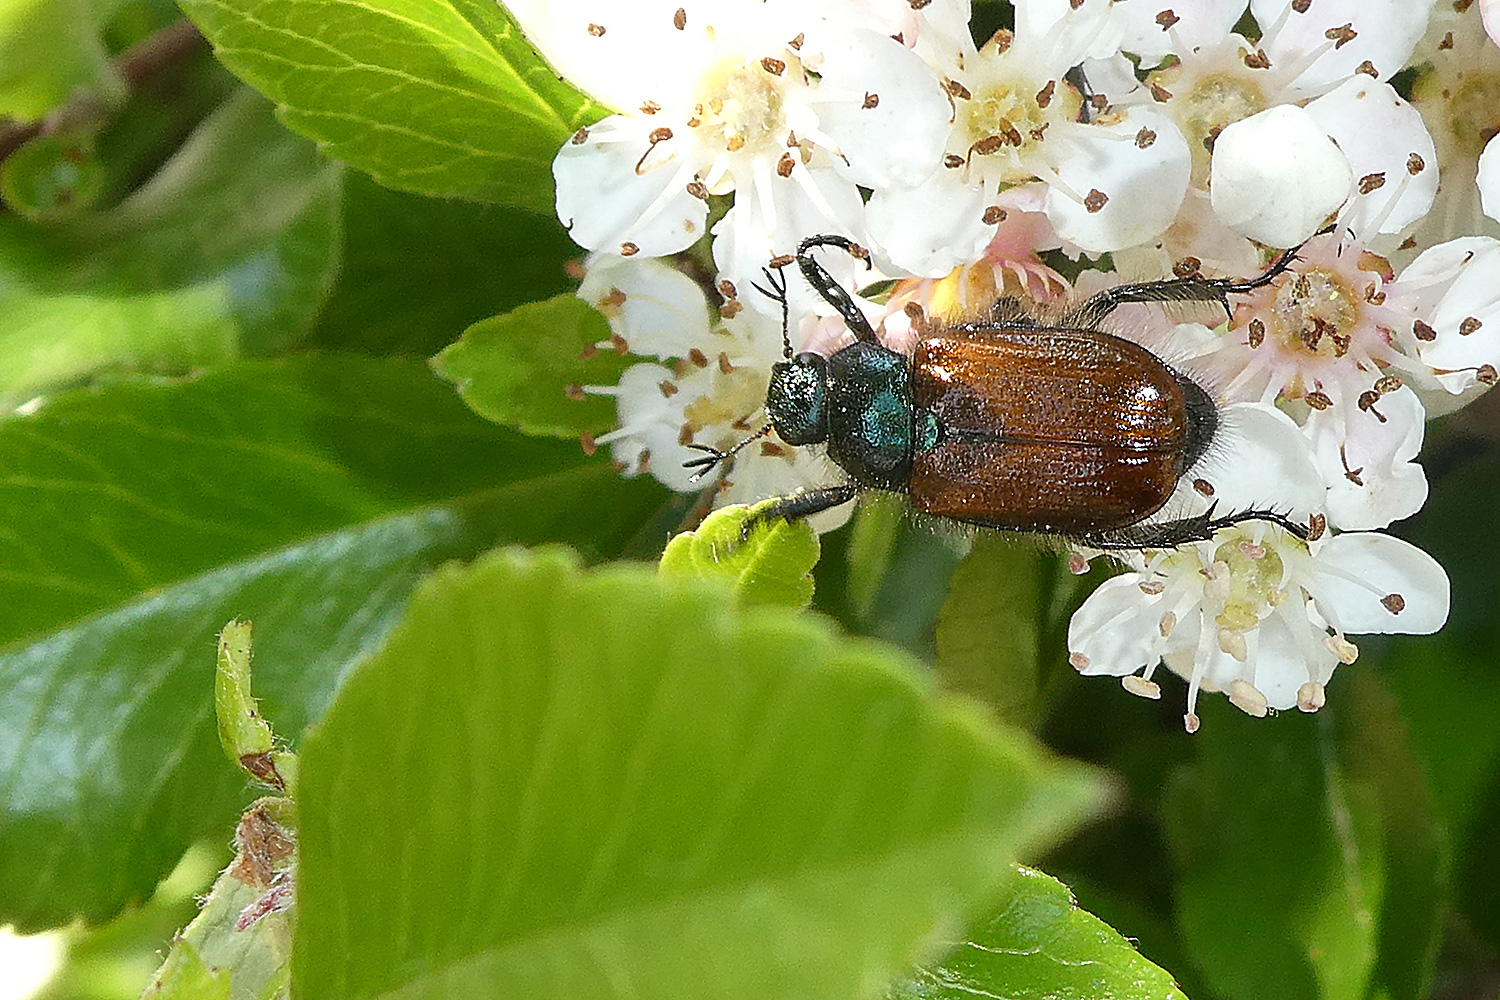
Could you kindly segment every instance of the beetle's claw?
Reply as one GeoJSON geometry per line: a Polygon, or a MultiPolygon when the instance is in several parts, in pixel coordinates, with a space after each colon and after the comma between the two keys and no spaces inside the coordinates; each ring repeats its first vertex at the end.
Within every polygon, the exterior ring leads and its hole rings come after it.
{"type": "Polygon", "coordinates": [[[682,468],[696,470],[689,478],[689,482],[696,483],[720,463],[729,458],[730,454],[717,448],[693,442],[685,447],[706,453],[702,456],[682,462],[682,468]]]}

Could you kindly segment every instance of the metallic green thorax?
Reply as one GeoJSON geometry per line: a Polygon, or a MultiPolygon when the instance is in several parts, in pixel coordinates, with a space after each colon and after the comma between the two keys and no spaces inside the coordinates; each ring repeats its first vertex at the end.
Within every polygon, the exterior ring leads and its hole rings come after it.
{"type": "Polygon", "coordinates": [[[861,484],[899,491],[906,489],[914,451],[929,449],[937,442],[939,430],[935,415],[912,404],[910,362],[902,355],[874,344],[862,342],[846,347],[827,359],[811,354],[798,355],[794,361],[775,365],[766,403],[767,414],[782,439],[795,446],[827,440],[829,455],[861,484]]]}

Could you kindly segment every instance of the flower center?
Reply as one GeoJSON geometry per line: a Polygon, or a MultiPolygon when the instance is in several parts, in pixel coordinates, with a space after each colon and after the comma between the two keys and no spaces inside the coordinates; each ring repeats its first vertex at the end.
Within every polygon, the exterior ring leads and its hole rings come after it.
{"type": "Polygon", "coordinates": [[[1299,274],[1278,288],[1271,311],[1272,326],[1275,333],[1286,346],[1310,355],[1329,358],[1343,357],[1347,353],[1358,314],[1357,304],[1340,277],[1322,270],[1310,270],[1299,274]]]}
{"type": "Polygon", "coordinates": [[[1256,81],[1230,71],[1218,71],[1198,79],[1171,103],[1177,122],[1187,140],[1193,158],[1195,176],[1208,177],[1213,138],[1227,126],[1266,109],[1268,104],[1264,93],[1256,81]]]}
{"type": "Polygon", "coordinates": [[[1083,99],[1074,87],[1059,79],[1036,85],[1030,73],[1017,73],[1015,64],[1006,65],[1011,56],[1008,41],[987,43],[969,82],[972,92],[959,83],[949,83],[959,125],[954,134],[957,141],[949,150],[949,167],[981,162],[991,177],[1007,183],[1029,181],[1037,171],[1025,165],[1055,124],[1077,120],[1083,99]]]}
{"type": "Polygon", "coordinates": [[[1254,543],[1247,532],[1237,528],[1214,552],[1214,564],[1223,563],[1228,569],[1228,595],[1215,621],[1223,628],[1235,631],[1245,631],[1255,627],[1260,621],[1266,610],[1283,602],[1288,595],[1281,585],[1284,574],[1284,563],[1274,547],[1254,543]]]}
{"type": "Polygon", "coordinates": [[[1477,159],[1487,142],[1500,131],[1500,73],[1486,72],[1465,75],[1447,103],[1447,125],[1460,152],[1465,156],[1477,159]]]}
{"type": "Polygon", "coordinates": [[[711,427],[718,436],[717,444],[725,446],[744,436],[745,430],[754,430],[745,419],[759,412],[765,401],[769,374],[763,366],[735,366],[730,372],[716,371],[710,389],[686,405],[683,411],[686,425],[694,435],[711,427]]]}
{"type": "MultiPolygon", "coordinates": [[[[779,146],[785,137],[784,99],[778,79],[760,63],[729,63],[705,77],[699,89],[700,101],[694,108],[694,121],[699,122],[707,142],[719,144],[730,153],[745,150],[757,152],[768,146],[779,146]]],[[[782,74],[788,74],[794,71],[783,65],[782,74]]]]}

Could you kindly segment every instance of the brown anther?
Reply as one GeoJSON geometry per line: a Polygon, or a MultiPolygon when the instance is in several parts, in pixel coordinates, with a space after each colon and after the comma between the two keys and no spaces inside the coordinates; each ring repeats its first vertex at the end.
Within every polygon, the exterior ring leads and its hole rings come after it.
{"type": "Polygon", "coordinates": [[[996,31],[989,40],[988,45],[994,46],[996,55],[1003,54],[1013,45],[1014,33],[1011,29],[1001,28],[996,31]]]}
{"type": "Polygon", "coordinates": [[[721,279],[714,287],[725,300],[737,298],[737,289],[733,282],[728,279],[721,279]]]}
{"type": "Polygon", "coordinates": [[[652,130],[648,135],[648,139],[653,145],[665,141],[670,140],[673,136],[672,130],[668,127],[663,126],[652,130]]]}
{"type": "Polygon", "coordinates": [[[1373,282],[1367,286],[1365,294],[1365,300],[1369,303],[1375,305],[1379,305],[1383,304],[1387,297],[1385,292],[1378,289],[1373,282]]]}
{"type": "Polygon", "coordinates": [[[862,104],[862,109],[871,110],[877,108],[879,104],[879,97],[876,93],[867,92],[864,97],[862,104]]]}
{"type": "Polygon", "coordinates": [[[1109,99],[1107,95],[1103,94],[1095,94],[1090,97],[1090,103],[1095,110],[1102,111],[1109,107],[1109,99]]]}
{"type": "Polygon", "coordinates": [[[991,205],[985,209],[982,219],[985,225],[997,225],[1002,222],[1007,218],[1007,212],[999,206],[991,205]]]}
{"type": "Polygon", "coordinates": [[[638,253],[640,249],[637,245],[632,242],[627,241],[621,243],[619,250],[619,254],[624,257],[631,257],[638,253]]]}
{"type": "Polygon", "coordinates": [[[726,150],[730,152],[736,152],[744,148],[746,144],[746,140],[743,136],[735,135],[728,138],[725,144],[726,150]]]}
{"type": "Polygon", "coordinates": [[[1374,390],[1378,393],[1383,395],[1395,392],[1402,388],[1404,384],[1402,379],[1398,376],[1394,375],[1385,375],[1378,379],[1374,384],[1374,390]]]}
{"type": "Polygon", "coordinates": [[[1202,263],[1199,258],[1189,255],[1181,258],[1173,264],[1173,272],[1176,277],[1186,279],[1198,276],[1201,272],[1202,263]]]}
{"type": "Polygon", "coordinates": [[[612,332],[610,336],[610,342],[617,355],[623,356],[629,353],[629,346],[627,341],[617,333],[612,332]]]}
{"type": "Polygon", "coordinates": [[[1005,143],[1004,138],[999,135],[989,135],[975,142],[970,148],[971,154],[987,155],[992,154],[1002,148],[1005,143]]]}
{"type": "Polygon", "coordinates": [[[774,76],[779,76],[786,70],[786,63],[782,60],[767,56],[762,59],[760,64],[765,71],[774,76]]]}
{"type": "Polygon", "coordinates": [[[661,110],[661,106],[653,100],[647,100],[641,105],[640,110],[642,114],[649,115],[653,115],[657,113],[661,110]]]}
{"type": "Polygon", "coordinates": [[[864,261],[869,259],[870,255],[870,251],[858,244],[851,243],[844,251],[856,260],[864,261]]]}
{"type": "Polygon", "coordinates": [[[1154,100],[1158,102],[1166,102],[1172,98],[1173,94],[1155,81],[1148,81],[1147,86],[1154,100]]]}
{"type": "Polygon", "coordinates": [[[1380,188],[1385,184],[1385,172],[1376,172],[1365,175],[1361,177],[1358,183],[1358,189],[1361,195],[1367,195],[1380,188]]]}
{"type": "Polygon", "coordinates": [[[616,315],[627,300],[627,296],[625,292],[617,287],[611,287],[610,291],[598,301],[598,308],[607,316],[616,315]]]}
{"type": "Polygon", "coordinates": [[[1309,406],[1316,410],[1326,410],[1332,407],[1333,403],[1330,397],[1321,391],[1315,390],[1306,394],[1305,399],[1309,406]]]}
{"type": "Polygon", "coordinates": [[[792,264],[795,260],[795,256],[791,254],[784,254],[773,257],[770,262],[770,266],[775,269],[783,268],[792,264]]]}
{"type": "Polygon", "coordinates": [[[1083,204],[1087,211],[1091,214],[1098,213],[1107,203],[1109,199],[1107,195],[1097,189],[1091,189],[1085,198],[1083,204]]]}
{"type": "Polygon", "coordinates": [[[1137,133],[1135,137],[1135,145],[1141,149],[1145,149],[1151,146],[1156,140],[1157,133],[1148,128],[1143,126],[1137,133]]]}
{"type": "Polygon", "coordinates": [[[1253,318],[1248,325],[1247,343],[1252,349],[1260,347],[1264,340],[1266,332],[1264,322],[1258,318],[1253,318]]]}
{"type": "Polygon", "coordinates": [[[680,429],[678,437],[678,443],[682,446],[686,446],[692,442],[694,437],[693,429],[690,425],[685,423],[680,429]]]}
{"type": "MultiPolygon", "coordinates": [[[[643,474],[648,468],[651,456],[651,449],[643,449],[638,457],[637,466],[637,474],[643,474]]],[[[726,482],[721,479],[721,485],[726,482]]]]}
{"type": "Polygon", "coordinates": [[[1070,8],[1075,10],[1080,8],[1086,0],[1069,0],[1070,8]]]}
{"type": "Polygon", "coordinates": [[[732,319],[741,313],[744,307],[742,303],[737,299],[733,299],[724,303],[719,310],[721,317],[725,319],[732,319]]]}
{"type": "Polygon", "coordinates": [[[1417,245],[1417,241],[1415,237],[1409,236],[1399,245],[1398,250],[1403,250],[1415,248],[1417,245]]]}
{"type": "Polygon", "coordinates": [[[1325,38],[1335,41],[1335,50],[1341,49],[1343,45],[1357,38],[1357,33],[1352,28],[1352,23],[1347,21],[1345,25],[1327,29],[1324,33],[1325,38]]]}
{"type": "Polygon", "coordinates": [[[1326,515],[1319,513],[1315,513],[1309,517],[1307,542],[1315,541],[1322,537],[1326,531],[1327,523],[1326,515]]]}
{"type": "Polygon", "coordinates": [[[1407,169],[1409,174],[1414,176],[1422,172],[1425,168],[1425,161],[1418,153],[1412,152],[1409,156],[1407,162],[1407,169]]]}
{"type": "Polygon", "coordinates": [[[789,153],[784,152],[778,161],[776,171],[778,175],[783,178],[789,178],[793,172],[795,165],[795,158],[789,153]]]}
{"type": "Polygon", "coordinates": [[[965,162],[964,158],[955,154],[946,154],[943,161],[944,166],[950,169],[956,169],[964,166],[965,162]]]}
{"type": "Polygon", "coordinates": [[[1453,0],[1453,8],[1456,12],[1461,13],[1466,12],[1472,5],[1475,0],[1453,0]]]}
{"type": "Polygon", "coordinates": [[[682,359],[675,359],[672,364],[672,370],[675,378],[681,379],[686,376],[690,371],[690,367],[687,361],[682,359]]]}
{"type": "Polygon", "coordinates": [[[587,33],[594,37],[602,37],[606,32],[606,28],[600,24],[590,23],[587,27],[587,33]]]}
{"type": "Polygon", "coordinates": [[[1050,105],[1055,93],[1055,80],[1049,80],[1045,86],[1037,92],[1035,100],[1038,107],[1044,109],[1050,105]]]}
{"type": "Polygon", "coordinates": [[[700,200],[706,200],[708,196],[708,191],[705,185],[697,180],[689,182],[686,186],[687,192],[692,196],[700,200]]]}
{"type": "Polygon", "coordinates": [[[580,127],[570,138],[570,142],[575,145],[581,144],[587,140],[589,133],[587,127],[580,127]]]}
{"type": "Polygon", "coordinates": [[[1435,340],[1437,336],[1437,332],[1432,326],[1421,320],[1416,320],[1413,324],[1413,332],[1415,337],[1420,341],[1429,342],[1435,340]]]}
{"type": "Polygon", "coordinates": [[[1310,7],[1311,0],[1293,0],[1291,6],[1293,10],[1300,14],[1305,14],[1310,7]]]}
{"type": "Polygon", "coordinates": [[[952,97],[967,100],[972,98],[971,92],[961,83],[952,79],[944,81],[944,86],[947,91],[952,97]]]}
{"type": "Polygon", "coordinates": [[[914,10],[921,10],[928,6],[931,2],[931,0],[909,0],[910,7],[914,10]]]}
{"type": "Polygon", "coordinates": [[[579,352],[579,359],[585,361],[590,360],[599,354],[599,349],[596,344],[588,344],[579,352]]]}
{"type": "Polygon", "coordinates": [[[1170,7],[1161,11],[1156,14],[1154,20],[1164,31],[1168,30],[1181,20],[1170,7]]]}
{"type": "Polygon", "coordinates": [[[1398,593],[1392,593],[1386,595],[1380,599],[1380,603],[1393,615],[1398,615],[1405,609],[1406,603],[1403,596],[1398,593]]]}
{"type": "Polygon", "coordinates": [[[566,260],[562,264],[563,273],[571,280],[580,281],[586,276],[587,269],[583,262],[575,258],[566,260]]]}
{"type": "Polygon", "coordinates": [[[687,18],[686,12],[684,8],[678,8],[673,15],[673,24],[676,29],[680,31],[685,29],[687,18]]]}
{"type": "Polygon", "coordinates": [[[775,457],[787,454],[786,450],[778,443],[770,441],[766,441],[761,444],[760,449],[761,456],[770,456],[775,457]]]}
{"type": "Polygon", "coordinates": [[[675,383],[669,380],[664,380],[659,383],[659,389],[664,397],[668,398],[676,394],[679,390],[675,383]]]}
{"type": "Polygon", "coordinates": [[[564,389],[564,394],[566,398],[575,401],[582,401],[587,398],[585,393],[581,385],[577,383],[568,383],[564,389]]]}
{"type": "Polygon", "coordinates": [[[1024,140],[1018,129],[1006,119],[1001,119],[999,124],[1001,129],[1001,134],[1007,143],[1018,148],[1024,144],[1024,140]]]}
{"type": "Polygon", "coordinates": [[[1355,69],[1355,73],[1367,75],[1374,79],[1378,79],[1379,74],[1377,69],[1371,61],[1367,59],[1361,62],[1355,69]]]}
{"type": "Polygon", "coordinates": [[[1388,419],[1373,407],[1380,400],[1380,394],[1372,389],[1361,392],[1357,400],[1357,404],[1361,410],[1368,412],[1377,417],[1382,424],[1388,419]]]}
{"type": "Polygon", "coordinates": [[[800,51],[801,48],[805,41],[805,33],[800,33],[788,42],[788,47],[795,51],[800,51]]]}
{"type": "Polygon", "coordinates": [[[1039,142],[1044,140],[1046,131],[1050,126],[1051,122],[1043,122],[1042,124],[1029,130],[1030,137],[1035,141],[1039,142]]]}
{"type": "Polygon", "coordinates": [[[720,351],[718,358],[718,366],[720,371],[725,374],[730,374],[735,370],[735,366],[730,361],[726,352],[720,351]]]}
{"type": "Polygon", "coordinates": [[[1440,50],[1448,50],[1454,48],[1453,32],[1447,31],[1436,47],[1440,50]]]}
{"type": "Polygon", "coordinates": [[[597,450],[597,445],[593,434],[589,432],[583,432],[580,436],[580,442],[583,452],[587,456],[591,456],[595,454],[597,450]]]}
{"type": "Polygon", "coordinates": [[[1192,485],[1196,492],[1205,497],[1212,497],[1215,493],[1215,489],[1211,483],[1205,479],[1201,478],[1196,478],[1192,485]]]}
{"type": "Polygon", "coordinates": [[[1461,336],[1468,336],[1479,330],[1483,324],[1477,317],[1469,316],[1464,319],[1459,326],[1458,331],[1461,336]]]}
{"type": "Polygon", "coordinates": [[[1252,69],[1269,69],[1271,64],[1268,55],[1261,49],[1257,49],[1256,51],[1244,54],[1243,59],[1246,66],[1252,69]]]}
{"type": "Polygon", "coordinates": [[[915,302],[908,302],[903,308],[903,312],[914,326],[925,324],[926,320],[925,312],[920,304],[915,302]]]}
{"type": "Polygon", "coordinates": [[[1480,383],[1491,386],[1497,383],[1497,372],[1495,366],[1486,364],[1479,367],[1476,371],[1476,378],[1480,383]]]}
{"type": "Polygon", "coordinates": [[[694,347],[688,352],[687,359],[694,365],[699,368],[707,367],[708,363],[708,357],[698,348],[694,347]]]}
{"type": "Polygon", "coordinates": [[[1212,153],[1217,138],[1225,126],[1221,125],[1215,125],[1207,132],[1202,141],[1202,147],[1212,153]]]}

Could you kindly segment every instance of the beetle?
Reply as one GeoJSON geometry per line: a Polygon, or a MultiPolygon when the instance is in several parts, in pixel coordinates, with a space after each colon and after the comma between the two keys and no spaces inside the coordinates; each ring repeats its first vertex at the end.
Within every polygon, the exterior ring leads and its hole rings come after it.
{"type": "Polygon", "coordinates": [[[856,341],[827,357],[791,350],[786,280],[779,268],[764,271],[771,288],[755,287],[782,305],[784,360],[773,365],[765,403],[766,426],[727,452],[696,443],[689,446],[706,454],[683,464],[700,478],[750,443],[772,432],[794,447],[823,444],[850,481],[781,498],[752,520],[800,519],[848,502],[868,488],[906,494],[917,511],[991,529],[1064,536],[1095,549],[1144,549],[1210,539],[1216,530],[1249,520],[1268,520],[1306,539],[1309,529],[1270,509],[1149,522],[1214,442],[1220,423],[1217,405],[1204,388],[1142,346],[1098,329],[1101,321],[1125,303],[1216,301],[1229,311],[1228,295],[1252,291],[1269,283],[1296,259],[1294,247],[1258,276],[1241,282],[1196,276],[1117,285],[1076,304],[1051,321],[1030,314],[1016,298],[998,300],[985,318],[930,329],[909,357],[883,346],[861,310],[810,252],[832,246],[867,260],[866,251],[842,236],[814,235],[802,241],[794,257],[802,276],[843,319],[856,341]]]}

